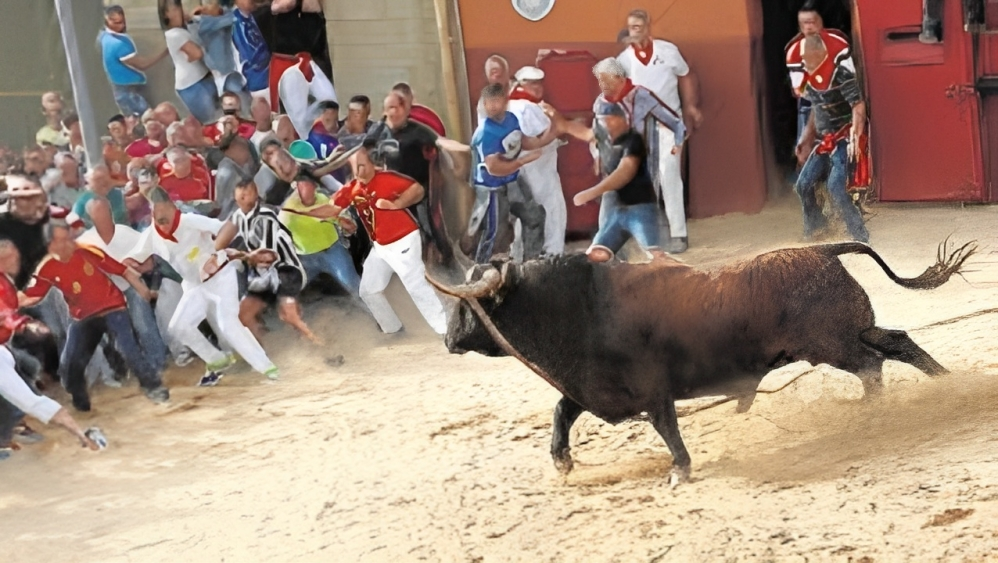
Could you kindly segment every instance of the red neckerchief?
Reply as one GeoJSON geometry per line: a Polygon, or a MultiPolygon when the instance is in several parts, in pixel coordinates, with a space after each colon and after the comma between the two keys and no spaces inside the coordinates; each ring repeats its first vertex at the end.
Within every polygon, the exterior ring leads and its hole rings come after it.
{"type": "MultiPolygon", "coordinates": [[[[849,187],[870,187],[870,166],[868,150],[868,137],[866,131],[859,136],[856,154],[855,169],[853,174],[849,179],[849,187]]],[[[848,124],[836,132],[825,135],[815,149],[815,153],[820,155],[831,154],[836,148],[839,141],[850,136],[852,125],[848,124]]]]}
{"type": "Polygon", "coordinates": [[[158,223],[155,223],[156,232],[164,239],[176,243],[179,241],[173,236],[179,225],[181,217],[181,214],[179,210],[175,210],[175,214],[168,232],[161,229],[158,223]]]}
{"type": "Polygon", "coordinates": [[[533,95],[522,87],[523,86],[518,85],[510,92],[509,99],[512,100],[526,100],[535,103],[539,103],[543,100],[533,95]]]}
{"type": "Polygon", "coordinates": [[[606,100],[611,103],[618,103],[622,101],[636,86],[632,82],[630,78],[627,78],[625,84],[619,94],[615,96],[604,96],[606,100]]]}
{"type": "Polygon", "coordinates": [[[631,47],[634,51],[636,57],[642,65],[648,66],[653,56],[654,45],[653,41],[649,39],[645,44],[639,45],[631,43],[631,47]]]}

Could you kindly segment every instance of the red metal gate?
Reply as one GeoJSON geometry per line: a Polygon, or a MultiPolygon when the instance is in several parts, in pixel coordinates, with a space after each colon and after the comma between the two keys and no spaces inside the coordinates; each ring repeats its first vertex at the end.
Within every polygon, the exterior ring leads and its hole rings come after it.
{"type": "Polygon", "coordinates": [[[883,201],[981,201],[986,199],[980,120],[980,99],[974,87],[973,35],[965,31],[960,0],[943,0],[942,43],[921,44],[922,0],[856,0],[869,106],[875,182],[883,201]]]}

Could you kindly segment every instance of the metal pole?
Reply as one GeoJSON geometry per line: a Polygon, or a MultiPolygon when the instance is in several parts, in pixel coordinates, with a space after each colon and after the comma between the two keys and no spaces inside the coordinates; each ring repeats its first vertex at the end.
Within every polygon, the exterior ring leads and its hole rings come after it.
{"type": "MultiPolygon", "coordinates": [[[[80,120],[80,124],[88,169],[92,167],[101,161],[102,157],[100,135],[86,78],[80,56],[81,47],[75,30],[72,4],[72,0],[55,0],[55,5],[68,66],[73,93],[75,107],[80,120]]],[[[95,8],[99,10],[99,4],[91,1],[95,8]]],[[[77,5],[82,4],[77,0],[77,5]]]]}

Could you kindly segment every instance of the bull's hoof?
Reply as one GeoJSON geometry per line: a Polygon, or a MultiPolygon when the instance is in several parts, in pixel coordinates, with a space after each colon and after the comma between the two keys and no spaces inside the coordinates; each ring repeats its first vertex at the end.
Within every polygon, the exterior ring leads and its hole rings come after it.
{"type": "Polygon", "coordinates": [[[564,453],[553,455],[553,459],[555,467],[561,475],[567,475],[574,469],[574,463],[570,453],[566,450],[564,453]]]}
{"type": "Polygon", "coordinates": [[[680,484],[689,482],[690,478],[690,467],[673,467],[670,473],[670,487],[675,488],[680,484]]]}

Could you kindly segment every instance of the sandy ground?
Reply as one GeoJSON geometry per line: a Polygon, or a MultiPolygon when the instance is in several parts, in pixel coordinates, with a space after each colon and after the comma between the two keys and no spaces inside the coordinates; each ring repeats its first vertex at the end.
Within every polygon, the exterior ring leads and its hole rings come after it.
{"type": "MultiPolygon", "coordinates": [[[[449,355],[396,286],[393,295],[408,329],[403,336],[380,335],[371,321],[336,297],[307,307],[307,320],[331,341],[323,349],[302,342],[273,320],[265,344],[285,373],[277,384],[249,372],[229,376],[214,390],[191,387],[199,372],[192,368],[168,373],[174,399],[166,406],[153,406],[133,387],[96,390],[93,412],[80,417],[84,424],[102,426],[112,445],[101,453],[84,452],[64,433],[44,428],[47,440],[0,464],[0,515],[5,561],[192,561],[562,561],[839,560],[843,561],[992,560],[998,550],[998,314],[981,314],[947,324],[934,324],[998,306],[998,207],[879,206],[869,224],[875,247],[901,275],[916,275],[934,260],[937,244],[951,234],[956,241],[979,239],[984,248],[966,276],[928,293],[895,287],[868,258],[846,256],[845,263],[870,294],[881,326],[901,327],[953,373],[940,379],[899,382],[878,399],[846,404],[823,404],[794,415],[736,413],[732,403],[680,420],[692,456],[694,481],[671,491],[666,481],[671,456],[650,425],[639,421],[611,427],[585,414],[572,432],[576,471],[563,479],[548,457],[551,411],[559,395],[515,360],[449,355]],[[343,366],[329,359],[344,355],[343,366]]],[[[788,199],[755,216],[729,216],[690,223],[692,247],[683,259],[706,268],[796,242],[800,219],[795,202],[788,199]]],[[[913,378],[900,364],[888,364],[893,379],[913,378]]]]}

